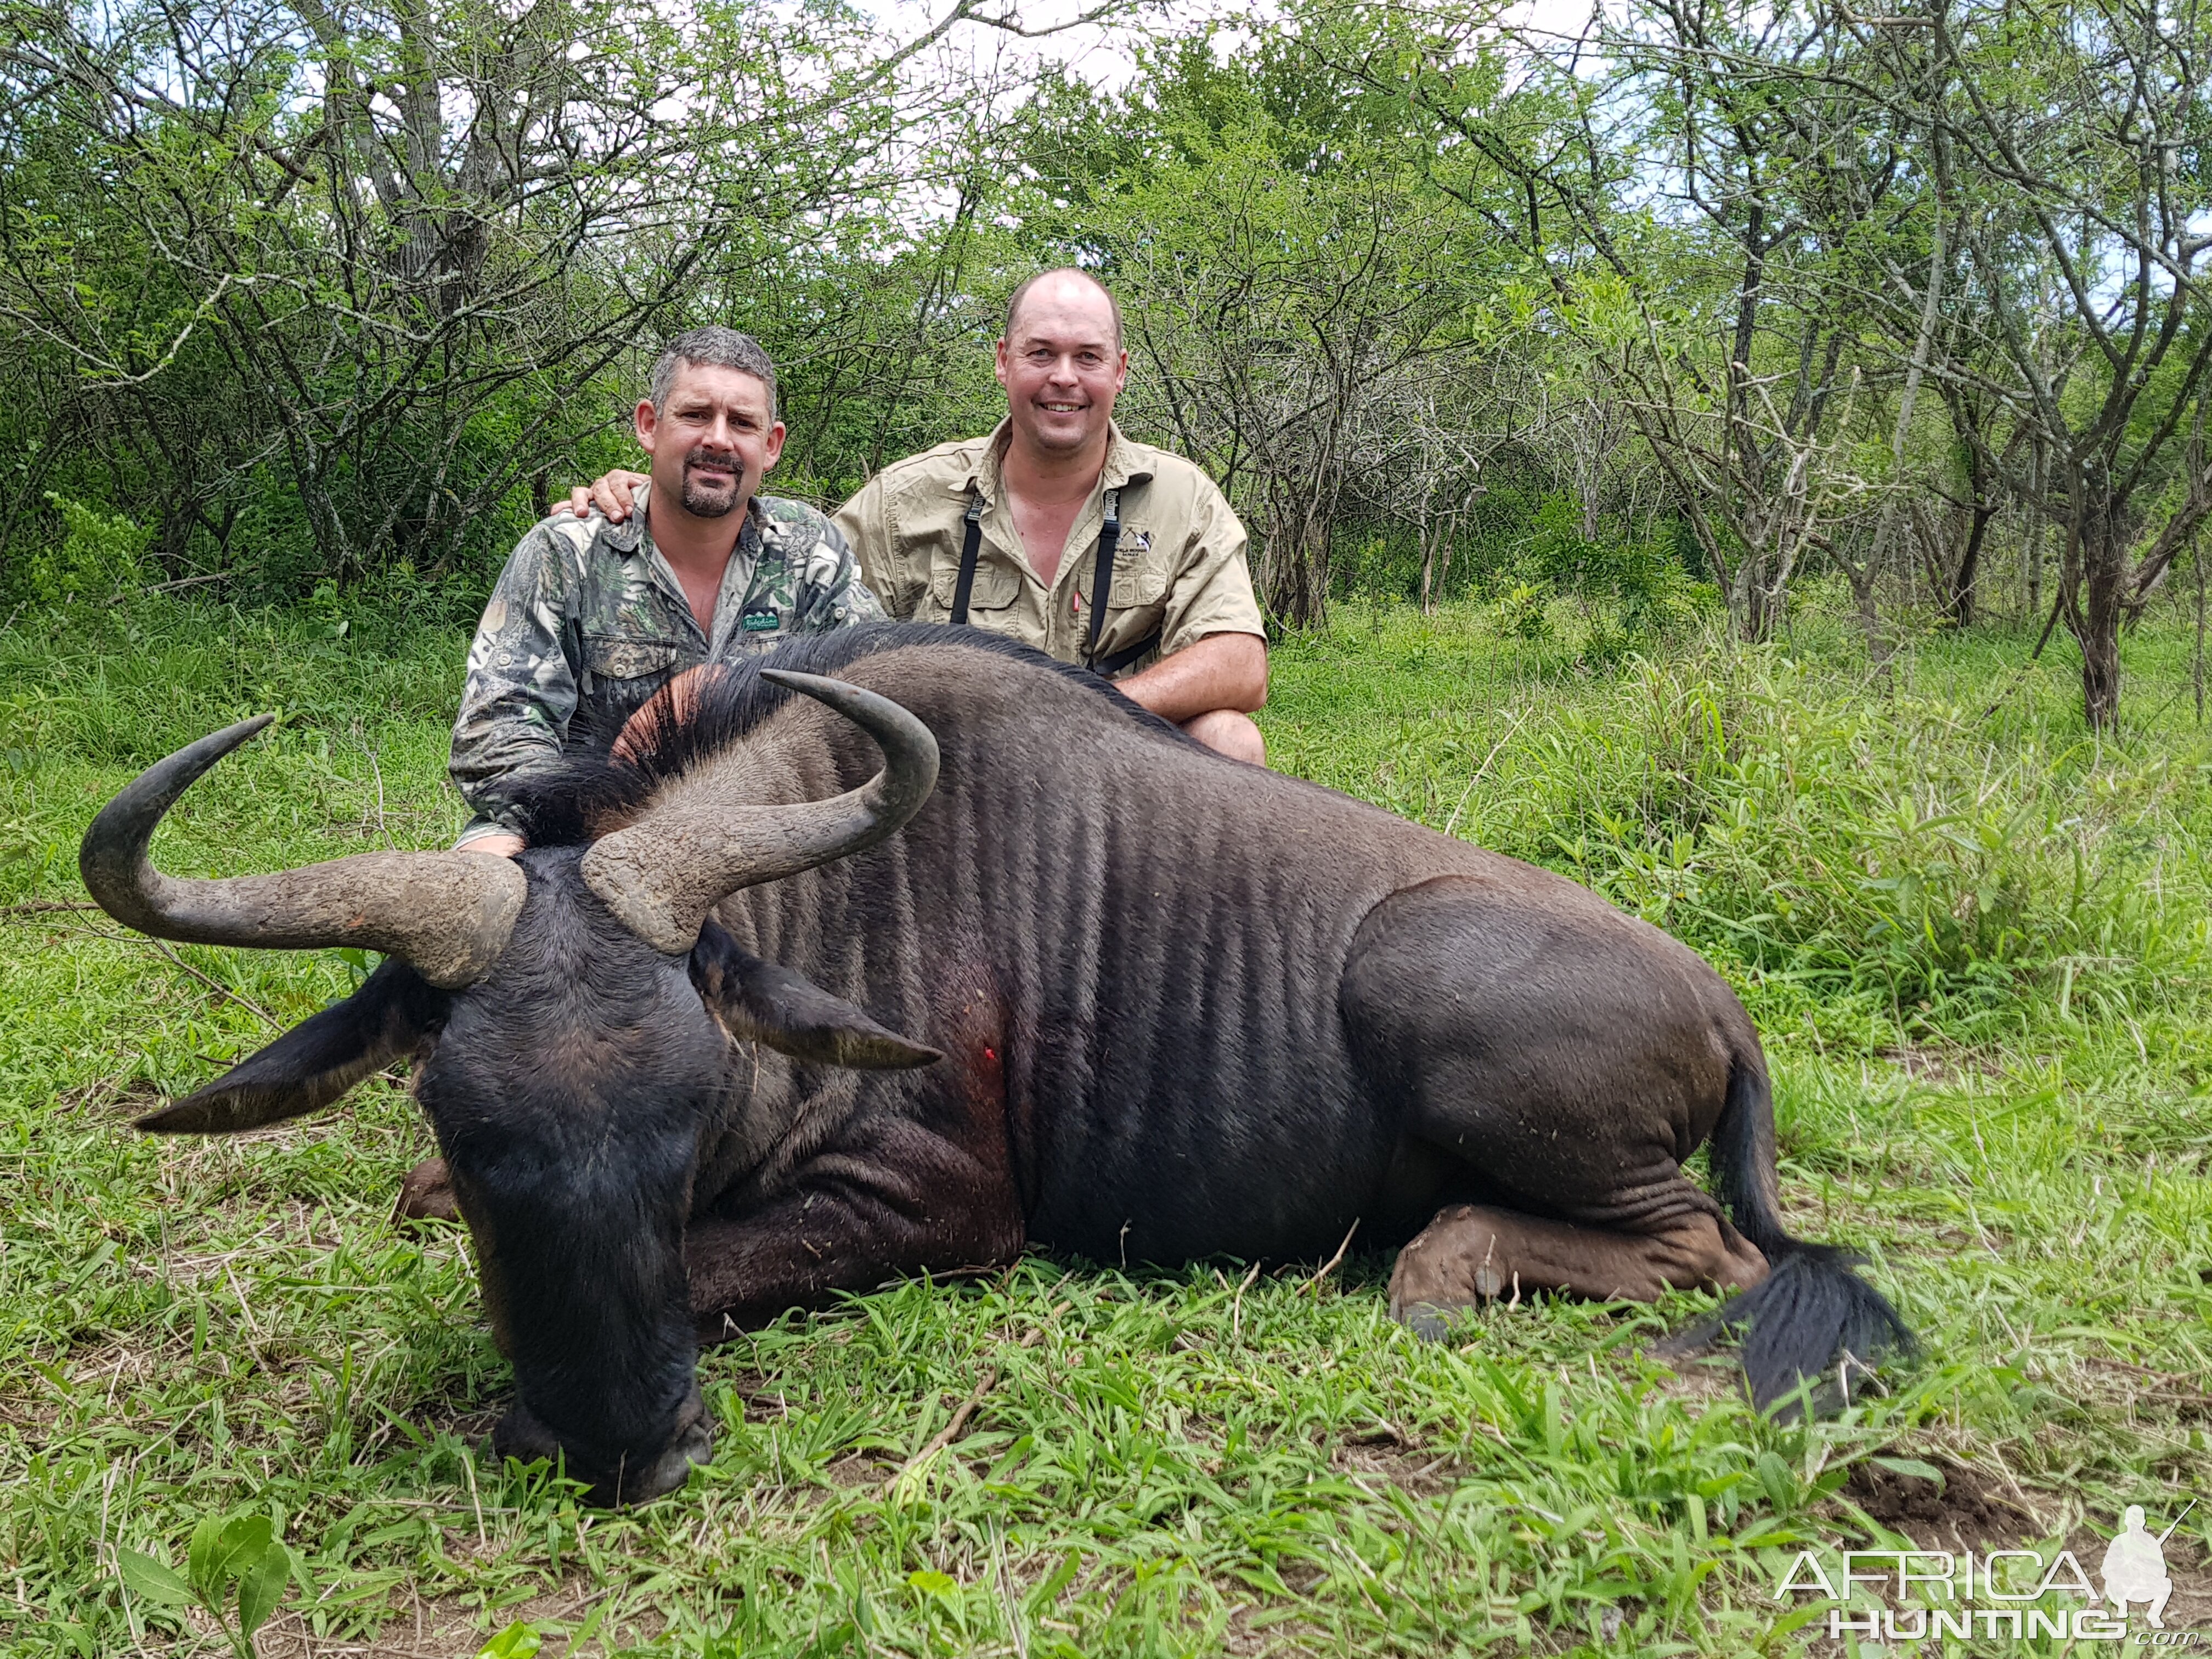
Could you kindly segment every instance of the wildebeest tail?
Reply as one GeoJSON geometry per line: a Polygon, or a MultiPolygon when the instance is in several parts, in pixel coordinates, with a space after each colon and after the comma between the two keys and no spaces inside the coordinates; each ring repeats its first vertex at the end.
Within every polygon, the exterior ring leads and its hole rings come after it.
{"type": "Polygon", "coordinates": [[[1851,1369],[1867,1369],[1885,1352],[1911,1352],[1914,1337],[1886,1298],[1852,1270],[1861,1258],[1840,1248],[1801,1241],[1787,1233],[1779,1212],[1776,1141],[1770,1082],[1755,1059],[1738,1058],[1711,1142],[1711,1164],[1719,1194],[1739,1231],[1765,1255],[1771,1269],[1766,1281],[1727,1303],[1713,1318],[1671,1345],[1683,1351],[1704,1345],[1723,1332],[1741,1332],[1741,1361],[1754,1401],[1763,1407],[1796,1391],[1804,1380],[1836,1376],[1840,1395],[1848,1395],[1851,1369]]]}

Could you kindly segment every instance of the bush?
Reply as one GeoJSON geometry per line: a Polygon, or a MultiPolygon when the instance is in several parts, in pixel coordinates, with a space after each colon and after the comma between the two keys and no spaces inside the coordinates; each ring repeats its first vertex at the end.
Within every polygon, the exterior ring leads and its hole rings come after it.
{"type": "Polygon", "coordinates": [[[106,601],[134,592],[143,583],[141,562],[151,541],[151,533],[122,514],[106,513],[49,491],[46,499],[61,519],[64,535],[59,545],[35,552],[25,562],[23,586],[27,602],[58,606],[77,600],[106,601]]]}
{"type": "MultiPolygon", "coordinates": [[[[1566,641],[1523,644],[1518,661],[1485,659],[1459,619],[1400,617],[1279,653],[1271,705],[1291,726],[1277,762],[1518,858],[1557,868],[1692,945],[1735,976],[1766,1024],[1817,1030],[1826,1042],[1876,1046],[1906,1036],[1975,1043],[2016,1035],[2033,1018],[2145,1020],[2196,995],[2212,954],[2212,873],[2206,869],[2198,771],[2154,742],[2131,754],[2082,737],[2063,671],[2053,669],[2049,702],[1990,720],[1975,707],[1996,668],[1990,645],[1947,641],[1961,687],[1886,696],[1862,683],[1847,657],[1818,666],[1774,648],[1727,647],[1716,637],[1666,660],[1630,654],[1616,674],[1591,676],[1589,655],[1566,641]],[[1320,721],[1304,678],[1316,672],[1345,684],[1329,699],[1363,705],[1358,721],[1320,721]]],[[[1823,645],[1808,622],[1802,642],[1823,645]]]]}

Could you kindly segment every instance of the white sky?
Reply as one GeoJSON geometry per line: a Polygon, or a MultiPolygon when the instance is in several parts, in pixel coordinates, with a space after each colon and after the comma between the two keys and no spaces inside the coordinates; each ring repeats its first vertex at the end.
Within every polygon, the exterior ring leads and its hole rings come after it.
{"type": "MultiPolygon", "coordinates": [[[[1025,40],[985,27],[968,27],[959,45],[979,60],[1066,65],[1091,82],[1114,90],[1126,85],[1134,74],[1137,32],[1131,27],[1081,24],[1040,39],[1025,40]]],[[[1200,23],[1210,18],[1248,28],[1264,29],[1279,11],[1271,0],[1168,0],[1168,4],[1143,14],[1153,26],[1200,23]]],[[[1505,25],[1570,37],[1580,33],[1589,16],[1591,0],[1515,0],[1500,19],[1505,25]]],[[[927,27],[946,8],[946,0],[879,0],[874,12],[895,35],[908,38],[927,27]]],[[[1012,9],[1024,27],[1035,30],[1062,25],[1097,7],[1097,0],[1016,0],[1012,9]]]]}

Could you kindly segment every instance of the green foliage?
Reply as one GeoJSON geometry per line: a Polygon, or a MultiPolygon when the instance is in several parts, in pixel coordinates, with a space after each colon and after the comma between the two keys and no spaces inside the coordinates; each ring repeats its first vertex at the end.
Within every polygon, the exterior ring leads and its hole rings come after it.
{"type": "Polygon", "coordinates": [[[106,601],[130,595],[143,579],[141,562],[151,539],[149,533],[121,514],[112,514],[51,492],[46,497],[59,523],[60,543],[33,556],[26,566],[24,586],[27,599],[54,607],[80,599],[106,601]]]}
{"type": "Polygon", "coordinates": [[[1559,589],[1589,603],[1609,603],[1613,609],[1613,637],[1626,641],[1678,629],[1695,623],[1711,592],[1692,580],[1672,545],[1676,520],[1664,522],[1658,539],[1638,538],[1619,523],[1603,520],[1589,534],[1582,506],[1566,495],[1552,493],[1543,498],[1525,530],[1522,570],[1540,574],[1559,589]]]}
{"type": "MultiPolygon", "coordinates": [[[[1444,601],[1478,596],[1487,600],[1492,623],[1500,635],[1531,642],[1553,636],[1554,599],[1570,599],[1581,625],[1576,631],[1581,658],[1591,665],[1613,665],[1635,652],[1693,631],[1716,608],[1717,595],[1685,566],[1680,520],[1663,518],[1648,527],[1601,514],[1595,535],[1585,535],[1585,509],[1571,495],[1545,488],[1541,477],[1509,477],[1489,489],[1451,539],[1451,556],[1437,597],[1444,601]]],[[[1332,568],[1339,597],[1367,601],[1411,599],[1419,593],[1421,550],[1418,539],[1395,526],[1346,525],[1332,568]]]]}
{"type": "Polygon", "coordinates": [[[845,386],[800,453],[816,476],[856,483],[850,428],[877,425],[868,465],[882,462],[883,412],[854,405],[854,369],[884,374],[873,395],[908,414],[941,380],[899,374],[903,334],[933,343],[947,228],[912,210],[907,187],[957,155],[988,173],[993,160],[960,140],[977,122],[950,58],[914,73],[866,18],[832,0],[781,6],[733,0],[677,20],[617,0],[561,0],[516,15],[479,7],[274,5],[242,27],[222,13],[137,0],[96,14],[59,0],[26,0],[0,11],[0,211],[9,247],[0,282],[0,586],[46,601],[64,592],[24,567],[56,557],[62,537],[39,504],[49,489],[149,526],[150,562],[166,580],[222,577],[227,598],[302,599],[325,580],[348,588],[404,562],[437,582],[462,573],[480,590],[553,489],[636,454],[621,435],[659,339],[694,320],[764,321],[772,344],[845,386]]]}
{"type": "Polygon", "coordinates": [[[166,1609],[197,1606],[214,1619],[241,1659],[255,1659],[253,1637],[281,1604],[296,1574],[296,1565],[267,1514],[249,1511],[229,1517],[204,1516],[192,1531],[188,1548],[186,1573],[181,1577],[152,1556],[119,1546],[117,1551],[118,1572],[126,1588],[143,1601],[166,1609]]]}
{"type": "Polygon", "coordinates": [[[1525,642],[1538,641],[1548,637],[1552,630],[1547,611],[1547,596],[1540,589],[1525,582],[1515,584],[1500,597],[1496,605],[1496,622],[1501,634],[1525,642]]]}
{"type": "Polygon", "coordinates": [[[532,1625],[517,1620],[503,1628],[477,1651],[476,1659],[530,1659],[539,1651],[543,1644],[542,1638],[532,1625]]]}
{"type": "Polygon", "coordinates": [[[1485,712],[1597,659],[1583,641],[1532,638],[1511,594],[1489,618],[1499,635],[1539,648],[1502,684],[1496,661],[1396,613],[1379,613],[1376,631],[1291,645],[1291,659],[1335,664],[1376,698],[1411,707],[1396,727],[1326,726],[1322,748],[1299,744],[1291,765],[1516,855],[1559,867],[1730,967],[1768,1012],[1835,1036],[1850,1029],[1887,1030],[1887,1041],[2002,1042],[2094,996],[2112,1018],[2154,1019],[2206,972],[2212,932],[2185,895],[2205,882],[2201,762],[2152,750],[2138,758],[2085,738],[2053,701],[2051,668],[1987,717],[1976,711],[1998,661],[1993,647],[1963,643],[1923,669],[1921,690],[1886,696],[1783,650],[1742,654],[1713,643],[1688,654],[1636,658],[1537,720],[1485,712]],[[1390,678],[1409,658],[1428,672],[1408,684],[1390,678]]]}

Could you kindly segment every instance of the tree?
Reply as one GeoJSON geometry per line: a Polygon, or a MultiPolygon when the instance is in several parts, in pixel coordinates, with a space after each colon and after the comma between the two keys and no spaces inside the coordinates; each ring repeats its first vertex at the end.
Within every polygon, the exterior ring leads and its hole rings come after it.
{"type": "Polygon", "coordinates": [[[1347,52],[1391,40],[1388,15],[1301,10],[1255,53],[1224,63],[1202,35],[1153,53],[1131,94],[1114,104],[1071,88],[1040,101],[1035,187],[1047,206],[1031,219],[1060,248],[1090,258],[1115,286],[1128,320],[1133,361],[1130,415],[1209,469],[1255,529],[1260,595],[1272,617],[1292,628],[1326,622],[1333,538],[1348,501],[1382,505],[1395,517],[1418,499],[1431,566],[1492,439],[1480,437],[1486,368],[1514,297],[1501,291],[1492,240],[1462,200],[1436,187],[1437,124],[1325,65],[1316,42],[1347,52]]]}
{"type": "Polygon", "coordinates": [[[1862,142],[1850,96],[1807,82],[1801,67],[1850,46],[1832,20],[1791,8],[1659,0],[1603,15],[1594,35],[1560,42],[1520,30],[1517,75],[1500,75],[1494,9],[1444,2],[1417,12],[1416,51],[1330,52],[1331,66],[1420,112],[1454,142],[1431,173],[1553,296],[1546,324],[1558,340],[1578,340],[1601,405],[1629,417],[1726,598],[1734,631],[1757,639],[1771,629],[1818,526],[1807,514],[1827,489],[1817,474],[1844,441],[1834,419],[1853,370],[1866,274],[1854,237],[1894,184],[1894,159],[1862,142]]]}
{"type": "Polygon", "coordinates": [[[317,572],[352,577],[392,556],[447,563],[480,520],[618,416],[627,399],[593,392],[617,367],[629,387],[656,337],[702,311],[715,313],[828,216],[891,207],[933,153],[921,140],[962,115],[966,83],[939,64],[912,75],[918,57],[976,9],[962,0],[915,41],[888,46],[833,0],[787,6],[748,0],[682,16],[608,0],[540,0],[507,8],[473,0],[137,0],[98,15],[58,0],[12,0],[0,33],[0,326],[18,354],[15,385],[39,394],[47,453],[90,442],[109,455],[112,482],[158,512],[173,557],[194,526],[219,532],[258,498],[295,501],[317,572]]]}
{"type": "Polygon", "coordinates": [[[1933,365],[1957,398],[2001,403],[2008,420],[1958,423],[1978,464],[2033,503],[2063,533],[2056,608],[2081,647],[2084,714],[2094,728],[2112,729],[2119,717],[2121,628],[2140,614],[2212,506],[2212,472],[2197,438],[2212,349],[2212,323],[2200,261],[2211,245],[2212,177],[2203,161],[2212,124],[2202,91],[2212,18],[2166,0],[2097,0],[2088,5],[1958,8],[1939,0],[1851,26],[1881,73],[1863,84],[1880,93],[1894,131],[1916,145],[1950,238],[1964,250],[1971,289],[1933,365]]]}

